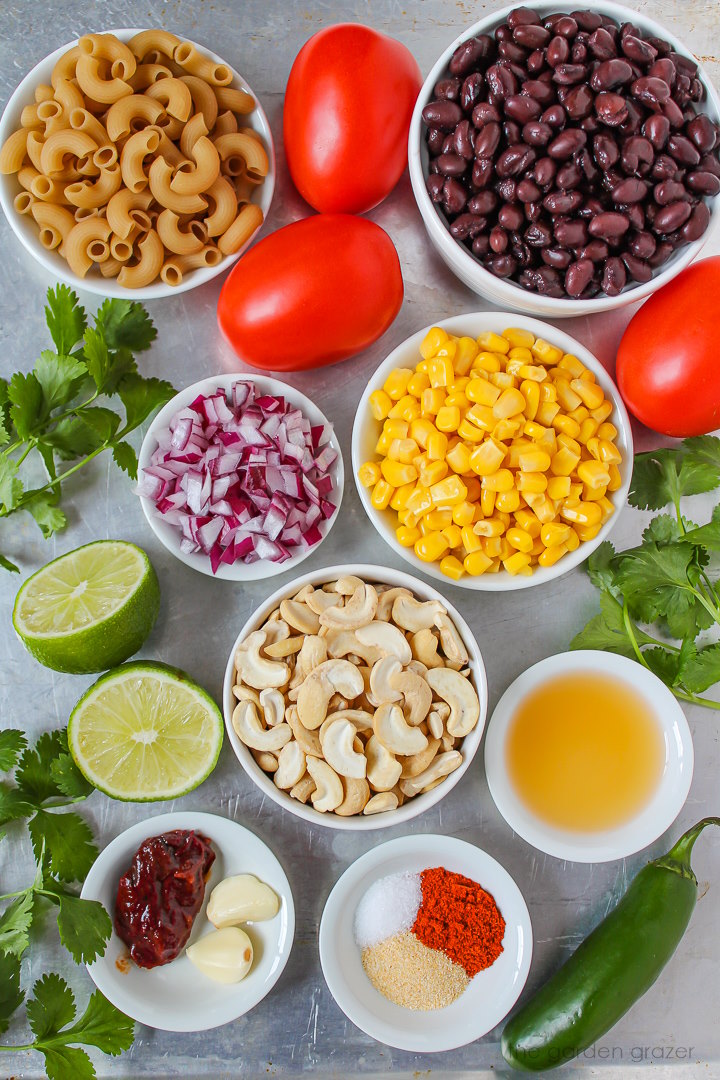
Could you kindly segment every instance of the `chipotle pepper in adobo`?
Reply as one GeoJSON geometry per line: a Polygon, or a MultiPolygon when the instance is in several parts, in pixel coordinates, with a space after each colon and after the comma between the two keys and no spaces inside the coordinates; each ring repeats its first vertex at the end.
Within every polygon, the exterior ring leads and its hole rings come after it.
{"type": "Polygon", "coordinates": [[[115,930],[129,948],[132,959],[142,968],[151,968],[169,963],[178,956],[188,941],[194,921],[203,903],[206,879],[216,856],[207,837],[193,831],[176,830],[145,840],[134,855],[130,866],[119,882],[115,910],[115,930]]]}

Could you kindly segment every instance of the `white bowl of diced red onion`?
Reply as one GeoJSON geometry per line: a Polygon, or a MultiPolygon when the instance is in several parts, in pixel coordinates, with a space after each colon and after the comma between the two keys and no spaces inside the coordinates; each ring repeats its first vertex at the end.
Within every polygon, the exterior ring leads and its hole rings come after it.
{"type": "Polygon", "coordinates": [[[203,573],[231,581],[259,580],[281,574],[306,559],[327,535],[338,514],[344,487],[344,468],[339,444],[330,422],[312,401],[290,385],[264,375],[222,374],[197,382],[179,393],[160,410],[148,430],[140,450],[137,489],[147,521],[162,544],[183,563],[203,573]]]}

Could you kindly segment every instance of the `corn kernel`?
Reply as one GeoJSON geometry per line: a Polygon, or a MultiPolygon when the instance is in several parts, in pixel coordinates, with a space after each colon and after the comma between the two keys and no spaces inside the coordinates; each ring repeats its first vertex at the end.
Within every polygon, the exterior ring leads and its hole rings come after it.
{"type": "Polygon", "coordinates": [[[466,441],[474,443],[482,443],[486,435],[491,429],[483,429],[468,420],[469,413],[460,423],[457,430],[459,436],[466,441]]]}
{"type": "Polygon", "coordinates": [[[511,491],[514,486],[514,477],[512,472],[504,467],[492,473],[483,476],[481,482],[484,489],[498,493],[511,491]]]}
{"type": "MultiPolygon", "coordinates": [[[[522,368],[526,366],[522,359],[507,357],[506,372],[514,377],[519,376],[522,368]]],[[[544,368],[543,370],[543,378],[544,376],[544,368]]]]}
{"type": "Polygon", "coordinates": [[[513,346],[507,355],[509,360],[519,360],[526,364],[531,364],[535,361],[533,355],[529,347],[519,346],[513,346]]]}
{"type": "Polygon", "coordinates": [[[520,432],[521,423],[521,419],[505,419],[497,422],[491,433],[493,438],[501,442],[507,441],[512,439],[520,432]]]}
{"type": "Polygon", "coordinates": [[[521,384],[519,389],[523,396],[525,401],[523,412],[527,419],[531,421],[535,419],[539,407],[541,395],[541,387],[536,383],[530,380],[524,380],[521,384]]]}
{"type": "Polygon", "coordinates": [[[428,526],[430,531],[439,531],[441,532],[452,524],[452,511],[448,508],[443,509],[437,509],[429,511],[425,516],[425,521],[428,526]]]}
{"type": "Polygon", "coordinates": [[[423,516],[417,524],[417,528],[418,527],[422,536],[424,536],[433,531],[432,527],[428,524],[427,520],[427,516],[423,516]]]}
{"type": "Polygon", "coordinates": [[[436,423],[438,430],[445,432],[452,432],[456,431],[459,425],[461,417],[460,410],[457,406],[446,404],[437,412],[436,423]]]}
{"type": "Polygon", "coordinates": [[[465,501],[455,505],[452,509],[452,517],[453,523],[461,527],[469,525],[473,522],[475,510],[474,506],[470,501],[465,501]]]}
{"type": "Polygon", "coordinates": [[[383,431],[380,435],[375,445],[374,452],[381,455],[386,455],[393,438],[389,433],[383,431]]]}
{"type": "Polygon", "coordinates": [[[479,334],[477,338],[477,343],[480,349],[502,354],[506,356],[511,346],[510,341],[504,337],[490,331],[479,334]]]}
{"type": "Polygon", "coordinates": [[[486,518],[492,517],[495,509],[496,496],[496,492],[490,488],[481,489],[479,512],[479,516],[486,518]]]}
{"type": "Polygon", "coordinates": [[[529,554],[521,551],[516,551],[515,553],[503,559],[503,566],[507,572],[514,576],[530,565],[531,558],[529,554]]]}
{"type": "Polygon", "coordinates": [[[504,549],[503,541],[501,536],[489,536],[482,539],[483,551],[489,558],[499,558],[504,549]]]}
{"type": "Polygon", "coordinates": [[[587,373],[582,377],[572,380],[571,387],[588,409],[596,409],[600,407],[605,399],[603,389],[598,385],[587,377],[587,373]]]}
{"type": "Polygon", "coordinates": [[[495,386],[487,379],[473,378],[468,385],[465,392],[469,400],[479,405],[492,407],[499,397],[501,392],[499,388],[495,386]]]}
{"type": "Polygon", "coordinates": [[[383,420],[387,417],[392,406],[392,400],[384,390],[376,390],[369,396],[369,404],[371,413],[374,419],[378,421],[383,420]]]}
{"type": "Polygon", "coordinates": [[[533,546],[533,541],[529,534],[518,527],[508,528],[506,534],[506,538],[511,547],[522,552],[529,552],[533,546]]]}
{"type": "Polygon", "coordinates": [[[392,439],[407,438],[409,431],[409,423],[401,418],[387,418],[383,425],[382,434],[387,435],[392,439]]]}
{"type": "Polygon", "coordinates": [[[557,402],[557,392],[555,386],[550,382],[546,380],[545,382],[539,385],[540,402],[557,402]]]}
{"type": "Polygon", "coordinates": [[[453,471],[457,473],[466,473],[470,468],[470,460],[471,452],[467,446],[461,441],[456,444],[446,455],[446,462],[453,471]]]}
{"type": "Polygon", "coordinates": [[[501,371],[499,372],[494,372],[489,374],[489,381],[494,385],[502,390],[517,388],[517,379],[507,371],[501,371]]]}
{"type": "Polygon", "coordinates": [[[411,528],[401,524],[396,530],[396,538],[402,547],[412,547],[420,538],[422,534],[419,529],[415,527],[411,528]]]}
{"type": "Polygon", "coordinates": [[[580,482],[572,482],[572,477],[571,479],[570,492],[568,497],[571,499],[576,499],[580,500],[582,496],[583,484],[580,482]]]}
{"type": "Polygon", "coordinates": [[[428,456],[431,460],[436,461],[444,460],[448,450],[448,440],[446,435],[441,432],[435,431],[428,437],[427,452],[428,456]]]}
{"type": "Polygon", "coordinates": [[[541,401],[536,413],[536,419],[545,426],[552,425],[554,418],[560,410],[560,407],[556,401],[541,401]]]}
{"type": "Polygon", "coordinates": [[[558,379],[555,384],[557,399],[563,409],[568,413],[576,409],[582,404],[582,400],[571,386],[570,382],[563,379],[558,379]]]}
{"type": "Polygon", "coordinates": [[[545,568],[552,566],[557,562],[567,553],[569,549],[566,544],[561,544],[547,549],[538,556],[538,565],[545,568]]]}
{"type": "Polygon", "coordinates": [[[601,424],[611,415],[613,408],[612,402],[606,400],[597,408],[592,410],[591,415],[601,424]]]}
{"type": "Polygon", "coordinates": [[[525,364],[520,367],[518,374],[523,380],[530,380],[539,383],[543,382],[546,377],[546,372],[544,368],[536,365],[525,364]]]}
{"type": "Polygon", "coordinates": [[[415,553],[420,560],[427,563],[435,562],[443,556],[448,550],[448,544],[441,532],[429,532],[416,541],[414,548],[415,553]]]}
{"type": "Polygon", "coordinates": [[[410,496],[415,490],[415,483],[409,483],[396,489],[389,503],[390,507],[398,511],[404,509],[410,496]]]}
{"type": "Polygon", "coordinates": [[[433,327],[428,332],[420,345],[419,350],[422,357],[427,359],[435,355],[438,349],[449,340],[448,334],[442,329],[438,327],[433,327]]]}
{"type": "Polygon", "coordinates": [[[600,522],[590,525],[576,524],[574,528],[577,534],[579,541],[586,542],[595,538],[600,530],[601,526],[600,522]]]}
{"type": "Polygon", "coordinates": [[[504,522],[496,518],[487,518],[477,522],[474,526],[474,530],[478,536],[487,537],[501,537],[505,531],[505,527],[504,522]]]}
{"type": "Polygon", "coordinates": [[[454,555],[447,555],[441,559],[439,566],[441,572],[453,580],[459,580],[465,573],[463,565],[454,555]]]}
{"type": "Polygon", "coordinates": [[[579,525],[592,525],[599,524],[603,513],[597,503],[588,502],[584,502],[578,499],[569,499],[563,502],[560,510],[560,514],[563,519],[579,525]]]}
{"type": "Polygon", "coordinates": [[[518,491],[522,493],[542,493],[547,490],[548,479],[543,472],[536,472],[528,471],[516,473],[516,482],[518,491]]]}
{"type": "Polygon", "coordinates": [[[534,539],[540,536],[541,524],[533,512],[524,509],[516,512],[514,516],[518,526],[530,535],[534,539]]]}
{"type": "Polygon", "coordinates": [[[565,370],[574,378],[579,378],[586,370],[579,358],[572,354],[565,354],[558,362],[557,366],[565,370]]]}
{"type": "Polygon", "coordinates": [[[491,352],[483,351],[478,354],[472,364],[472,371],[479,369],[488,373],[498,373],[502,371],[502,367],[504,360],[504,356],[491,352]]]}
{"type": "MultiPolygon", "coordinates": [[[[538,448],[524,451],[519,454],[519,467],[522,472],[535,473],[543,473],[550,469],[551,459],[549,454],[543,450],[538,448]]],[[[519,489],[523,490],[522,486],[518,485],[519,489]]]]}
{"type": "Polygon", "coordinates": [[[491,432],[497,422],[497,417],[494,415],[493,408],[485,405],[475,404],[468,411],[464,419],[487,433],[491,432]]]}
{"type": "Polygon", "coordinates": [[[425,450],[427,445],[427,440],[430,434],[436,430],[431,421],[424,417],[420,417],[412,421],[409,428],[409,436],[414,439],[420,448],[425,450]]]}
{"type": "Polygon", "coordinates": [[[389,415],[392,418],[400,418],[409,424],[413,420],[419,417],[421,413],[421,407],[418,400],[410,395],[405,395],[392,408],[389,415]]]}
{"type": "Polygon", "coordinates": [[[612,516],[615,511],[614,503],[605,496],[604,496],[597,502],[601,509],[602,516],[601,517],[601,523],[603,524],[612,516]]]}
{"type": "Polygon", "coordinates": [[[453,381],[455,376],[453,366],[449,357],[436,355],[428,362],[428,372],[431,388],[443,388],[449,386],[453,381]]]}
{"type": "Polygon", "coordinates": [[[547,494],[550,499],[555,500],[561,500],[567,498],[570,493],[571,482],[569,475],[551,476],[548,480],[547,494]]]}
{"type": "Polygon", "coordinates": [[[411,464],[417,456],[419,452],[419,448],[417,444],[413,439],[407,438],[397,438],[392,440],[387,455],[390,459],[406,464],[411,464]]]}
{"type": "Polygon", "coordinates": [[[515,488],[510,491],[497,493],[495,501],[495,507],[498,512],[507,513],[513,513],[519,509],[521,497],[519,492],[515,488]]]}
{"type": "Polygon", "coordinates": [[[546,494],[537,496],[536,501],[533,506],[533,512],[542,525],[554,521],[557,515],[555,504],[546,494]]]}
{"type": "Polygon", "coordinates": [[[387,508],[394,492],[394,488],[388,483],[384,479],[380,479],[373,488],[371,495],[371,505],[376,509],[382,510],[387,508]]]}
{"type": "Polygon", "coordinates": [[[608,485],[608,491],[613,492],[619,490],[622,486],[622,477],[616,464],[610,464],[608,470],[610,477],[608,485]]]}
{"type": "Polygon", "coordinates": [[[448,473],[448,467],[445,461],[430,461],[418,467],[419,482],[422,487],[429,488],[443,479],[448,473]]]}
{"type": "Polygon", "coordinates": [[[414,374],[414,370],[407,368],[396,368],[390,373],[383,386],[383,391],[394,401],[399,401],[407,392],[407,387],[410,380],[414,374]]]}
{"type": "Polygon", "coordinates": [[[480,550],[482,546],[482,539],[477,535],[472,526],[468,524],[461,529],[461,542],[467,554],[476,550],[480,550]]]}
{"type": "Polygon", "coordinates": [[[518,389],[510,388],[503,391],[497,401],[491,409],[496,419],[505,419],[522,412],[525,406],[525,399],[522,393],[518,389]]]}
{"type": "Polygon", "coordinates": [[[581,423],[590,416],[589,410],[584,405],[580,405],[579,407],[571,411],[568,415],[579,424],[583,424],[581,423]]]}
{"type": "Polygon", "coordinates": [[[531,332],[525,329],[517,328],[509,328],[503,331],[502,336],[514,347],[521,347],[531,349],[535,342],[535,337],[531,332]]]}
{"type": "Polygon", "coordinates": [[[523,430],[523,434],[534,440],[538,440],[544,436],[548,429],[535,421],[527,420],[524,425],[523,430]]]}
{"type": "Polygon", "coordinates": [[[466,375],[459,376],[456,372],[456,378],[452,385],[448,388],[450,392],[454,393],[457,392],[462,392],[464,393],[471,380],[470,376],[466,375]]]}
{"type": "Polygon", "coordinates": [[[446,407],[456,407],[462,412],[470,407],[471,403],[463,391],[453,390],[450,387],[450,391],[447,395],[444,405],[446,407]]]}
{"type": "Polygon", "coordinates": [[[421,398],[422,392],[430,386],[430,381],[428,375],[423,372],[416,371],[408,382],[407,389],[407,393],[419,399],[421,398]]]}
{"type": "Polygon", "coordinates": [[[537,338],[530,349],[536,357],[546,366],[554,366],[559,362],[563,355],[562,350],[541,338],[537,338]]]}
{"type": "Polygon", "coordinates": [[[586,484],[583,484],[582,492],[580,497],[582,501],[592,501],[599,502],[606,494],[607,488],[606,484],[595,488],[590,487],[586,484]]]}
{"type": "Polygon", "coordinates": [[[429,388],[422,391],[421,404],[421,412],[423,416],[427,416],[436,415],[444,403],[445,399],[445,392],[439,388],[429,388]]]}
{"type": "Polygon", "coordinates": [[[560,413],[553,419],[553,427],[556,432],[566,435],[576,440],[580,432],[580,425],[572,418],[565,414],[560,413]]]}
{"type": "Polygon", "coordinates": [[[484,573],[491,567],[493,560],[481,550],[476,550],[466,555],[463,564],[463,569],[471,576],[479,576],[484,573]]]}
{"type": "Polygon", "coordinates": [[[443,507],[452,506],[465,501],[467,494],[467,487],[459,477],[455,475],[451,475],[434,485],[429,489],[432,500],[435,507],[443,507]]]}
{"type": "Polygon", "coordinates": [[[554,522],[549,522],[541,526],[540,538],[543,545],[548,548],[552,548],[561,544],[565,544],[570,533],[572,531],[570,525],[554,522]]]}
{"type": "Polygon", "coordinates": [[[457,349],[454,360],[454,366],[456,373],[462,376],[467,375],[478,352],[478,346],[476,342],[472,337],[464,336],[456,340],[457,349]]]}
{"type": "Polygon", "coordinates": [[[474,503],[478,501],[481,497],[481,492],[482,492],[480,479],[476,476],[465,476],[464,480],[468,492],[467,497],[467,501],[474,503]]]}
{"type": "Polygon", "coordinates": [[[462,540],[460,528],[457,525],[451,524],[441,531],[451,549],[460,548],[462,540]]]}
{"type": "Polygon", "coordinates": [[[600,460],[604,463],[617,465],[623,460],[620,452],[614,444],[608,440],[600,439],[599,444],[600,460]]]}
{"type": "Polygon", "coordinates": [[[581,462],[577,467],[577,474],[579,478],[585,484],[592,488],[606,487],[610,479],[609,472],[604,464],[593,460],[581,462]]]}
{"type": "Polygon", "coordinates": [[[615,425],[609,422],[602,422],[599,425],[596,433],[599,439],[612,442],[618,437],[618,430],[615,425]]]}
{"type": "Polygon", "coordinates": [[[366,462],[358,469],[358,477],[363,486],[370,488],[375,485],[381,477],[380,467],[377,462],[366,462]]]}
{"type": "Polygon", "coordinates": [[[470,467],[477,475],[486,476],[496,472],[502,464],[505,458],[507,448],[501,443],[492,439],[487,439],[475,448],[470,455],[470,467]]]}
{"type": "Polygon", "coordinates": [[[577,441],[583,445],[587,445],[589,440],[596,436],[597,429],[599,426],[596,420],[595,421],[591,416],[582,421],[579,432],[577,436],[577,441]]]}

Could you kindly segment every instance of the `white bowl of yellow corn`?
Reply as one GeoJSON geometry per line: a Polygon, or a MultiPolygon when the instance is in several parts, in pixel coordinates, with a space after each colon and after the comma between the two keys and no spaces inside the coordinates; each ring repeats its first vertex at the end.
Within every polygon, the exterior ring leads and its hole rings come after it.
{"type": "Polygon", "coordinates": [[[598,359],[572,336],[538,320],[515,314],[489,311],[458,315],[421,330],[399,345],[375,371],[359,403],[352,433],[352,469],[363,506],[377,531],[408,564],[435,579],[478,591],[508,591],[547,583],[579,565],[606,539],[626,501],[632,472],[633,443],[629,417],[614,382],[598,359]]]}

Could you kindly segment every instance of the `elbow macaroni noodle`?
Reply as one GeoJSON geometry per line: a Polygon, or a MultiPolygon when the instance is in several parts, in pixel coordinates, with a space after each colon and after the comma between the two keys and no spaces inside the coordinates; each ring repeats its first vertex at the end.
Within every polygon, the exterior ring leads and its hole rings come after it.
{"type": "Polygon", "coordinates": [[[158,279],[175,287],[195,268],[213,266],[242,247],[263,222],[263,210],[251,200],[269,172],[268,155],[257,132],[243,126],[256,105],[251,94],[231,86],[233,72],[166,30],[152,29],[137,33],[126,45],[111,34],[86,34],[54,64],[50,84],[39,85],[21,113],[20,126],[0,148],[0,173],[17,176],[18,190],[13,203],[16,212],[34,220],[42,247],[59,252],[75,275],[83,277],[93,268],[128,289],[141,288],[158,279]]]}

